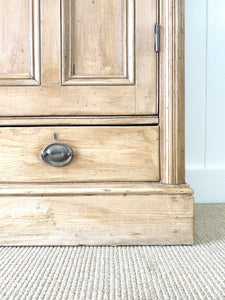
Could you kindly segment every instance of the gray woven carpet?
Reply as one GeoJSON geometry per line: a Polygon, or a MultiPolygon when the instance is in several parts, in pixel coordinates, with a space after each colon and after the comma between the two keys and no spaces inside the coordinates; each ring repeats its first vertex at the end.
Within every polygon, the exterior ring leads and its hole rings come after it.
{"type": "Polygon", "coordinates": [[[76,299],[111,300],[122,299],[134,300],[157,299],[225,299],[225,205],[196,205],[195,246],[169,246],[161,247],[157,246],[133,247],[24,247],[0,247],[0,299],[61,299],[76,299]]]}

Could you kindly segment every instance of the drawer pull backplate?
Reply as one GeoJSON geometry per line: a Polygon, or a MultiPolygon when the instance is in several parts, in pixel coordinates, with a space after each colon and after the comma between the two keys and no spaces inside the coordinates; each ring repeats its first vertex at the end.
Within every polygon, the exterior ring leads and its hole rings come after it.
{"type": "Polygon", "coordinates": [[[61,143],[53,143],[48,145],[42,150],[41,157],[44,162],[51,166],[58,167],[63,166],[69,163],[72,159],[74,154],[72,149],[69,145],[61,143]]]}

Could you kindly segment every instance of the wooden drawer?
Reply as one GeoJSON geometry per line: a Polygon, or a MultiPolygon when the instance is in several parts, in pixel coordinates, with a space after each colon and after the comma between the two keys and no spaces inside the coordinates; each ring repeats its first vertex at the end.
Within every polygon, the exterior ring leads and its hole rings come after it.
{"type": "Polygon", "coordinates": [[[1,161],[0,178],[0,182],[86,182],[109,181],[159,181],[159,126],[80,126],[61,127],[4,127],[0,128],[1,161]],[[53,137],[54,133],[58,133],[58,141],[67,144],[73,149],[74,155],[73,159],[66,166],[60,167],[54,167],[47,164],[41,159],[40,154],[45,146],[54,142],[53,137]]]}

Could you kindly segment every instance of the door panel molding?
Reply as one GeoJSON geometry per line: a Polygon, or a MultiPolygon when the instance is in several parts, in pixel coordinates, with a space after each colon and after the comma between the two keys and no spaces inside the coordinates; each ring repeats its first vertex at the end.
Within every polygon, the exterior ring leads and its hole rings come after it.
{"type": "Polygon", "coordinates": [[[64,0],[62,4],[62,85],[134,85],[134,0],[103,1],[105,0],[92,1],[92,6],[89,2],[81,0],[64,0]]]}

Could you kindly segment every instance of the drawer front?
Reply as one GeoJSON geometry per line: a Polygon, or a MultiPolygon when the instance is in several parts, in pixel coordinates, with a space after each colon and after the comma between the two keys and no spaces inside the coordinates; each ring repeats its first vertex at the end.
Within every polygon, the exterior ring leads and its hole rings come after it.
{"type": "Polygon", "coordinates": [[[159,181],[159,126],[99,126],[91,127],[87,126],[75,127],[61,127],[5,127],[0,129],[1,160],[0,165],[0,182],[82,182],[115,181],[159,181]],[[72,159],[67,165],[59,167],[50,166],[41,159],[41,153],[46,146],[55,142],[67,144],[72,148],[74,155],[72,159]],[[53,141],[53,137],[56,132],[58,137],[58,141],[53,141]]]}

